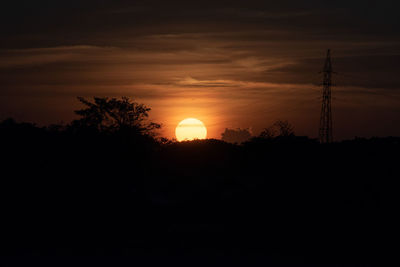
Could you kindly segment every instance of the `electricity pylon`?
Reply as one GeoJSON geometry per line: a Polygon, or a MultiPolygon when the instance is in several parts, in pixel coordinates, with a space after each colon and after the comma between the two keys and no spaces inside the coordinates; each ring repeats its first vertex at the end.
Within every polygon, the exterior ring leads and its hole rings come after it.
{"type": "Polygon", "coordinates": [[[332,75],[333,71],[331,61],[330,49],[328,49],[324,67],[323,72],[322,70],[323,75],[323,79],[322,106],[320,119],[319,138],[320,143],[330,143],[333,141],[332,128],[332,122],[331,101],[331,97],[332,75]]]}

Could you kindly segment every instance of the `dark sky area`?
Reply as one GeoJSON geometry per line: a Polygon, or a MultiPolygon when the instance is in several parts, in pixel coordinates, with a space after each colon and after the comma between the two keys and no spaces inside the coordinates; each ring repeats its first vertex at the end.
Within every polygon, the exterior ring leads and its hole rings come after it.
{"type": "Polygon", "coordinates": [[[266,1],[83,1],[69,0],[37,1],[3,1],[0,10],[0,120],[11,116],[19,120],[32,121],[42,124],[68,122],[74,118],[73,111],[80,106],[75,96],[129,96],[151,107],[151,119],[163,124],[162,136],[173,137],[175,127],[183,118],[194,117],[203,121],[207,127],[210,138],[220,138],[225,128],[250,128],[255,135],[278,119],[290,120],[299,135],[317,136],[321,104],[321,72],[328,47],[332,50],[335,86],[332,90],[334,136],[336,140],[358,136],[377,136],[400,135],[400,24],[399,15],[400,1],[266,1]]]}

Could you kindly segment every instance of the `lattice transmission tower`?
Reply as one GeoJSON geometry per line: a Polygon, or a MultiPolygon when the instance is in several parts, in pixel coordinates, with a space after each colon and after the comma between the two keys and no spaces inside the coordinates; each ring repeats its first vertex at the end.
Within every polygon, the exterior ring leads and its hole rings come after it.
{"type": "Polygon", "coordinates": [[[323,75],[323,79],[322,106],[320,119],[319,138],[320,143],[330,143],[333,141],[332,128],[332,120],[331,101],[331,97],[332,75],[333,73],[331,60],[330,49],[328,49],[323,71],[322,70],[323,75]]]}

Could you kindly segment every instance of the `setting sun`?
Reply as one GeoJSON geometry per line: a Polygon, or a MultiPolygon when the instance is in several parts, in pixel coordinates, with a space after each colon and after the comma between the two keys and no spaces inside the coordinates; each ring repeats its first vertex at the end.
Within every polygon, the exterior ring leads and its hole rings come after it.
{"type": "Polygon", "coordinates": [[[207,135],[207,130],[205,126],[202,121],[199,120],[194,118],[188,118],[183,120],[178,124],[178,125],[175,130],[175,134],[178,141],[192,140],[197,139],[205,139],[207,135]]]}

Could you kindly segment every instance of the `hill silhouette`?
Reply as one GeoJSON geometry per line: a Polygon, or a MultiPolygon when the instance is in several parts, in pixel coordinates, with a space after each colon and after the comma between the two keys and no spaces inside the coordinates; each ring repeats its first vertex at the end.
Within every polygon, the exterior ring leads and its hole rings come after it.
{"type": "MultiPolygon", "coordinates": [[[[180,259],[180,264],[211,265],[203,259],[211,259],[214,265],[249,265],[248,259],[254,259],[258,263],[306,262],[311,263],[352,263],[381,264],[382,260],[393,258],[394,249],[389,242],[396,226],[391,216],[396,210],[396,181],[399,176],[398,161],[400,138],[394,137],[351,140],[324,145],[319,144],[316,140],[291,134],[283,136],[259,136],[239,145],[213,139],[182,142],[162,141],[139,126],[96,129],[81,121],[62,126],[39,127],[30,123],[18,123],[10,118],[0,123],[0,133],[2,172],[1,186],[3,227],[1,241],[3,255],[13,255],[22,263],[36,253],[51,257],[84,253],[116,256],[114,263],[118,264],[128,256],[151,265],[158,265],[171,259],[180,259]],[[194,264],[192,258],[200,259],[194,264]]],[[[154,131],[154,124],[147,124],[154,131]]],[[[106,261],[96,263],[106,265],[106,261]]]]}

